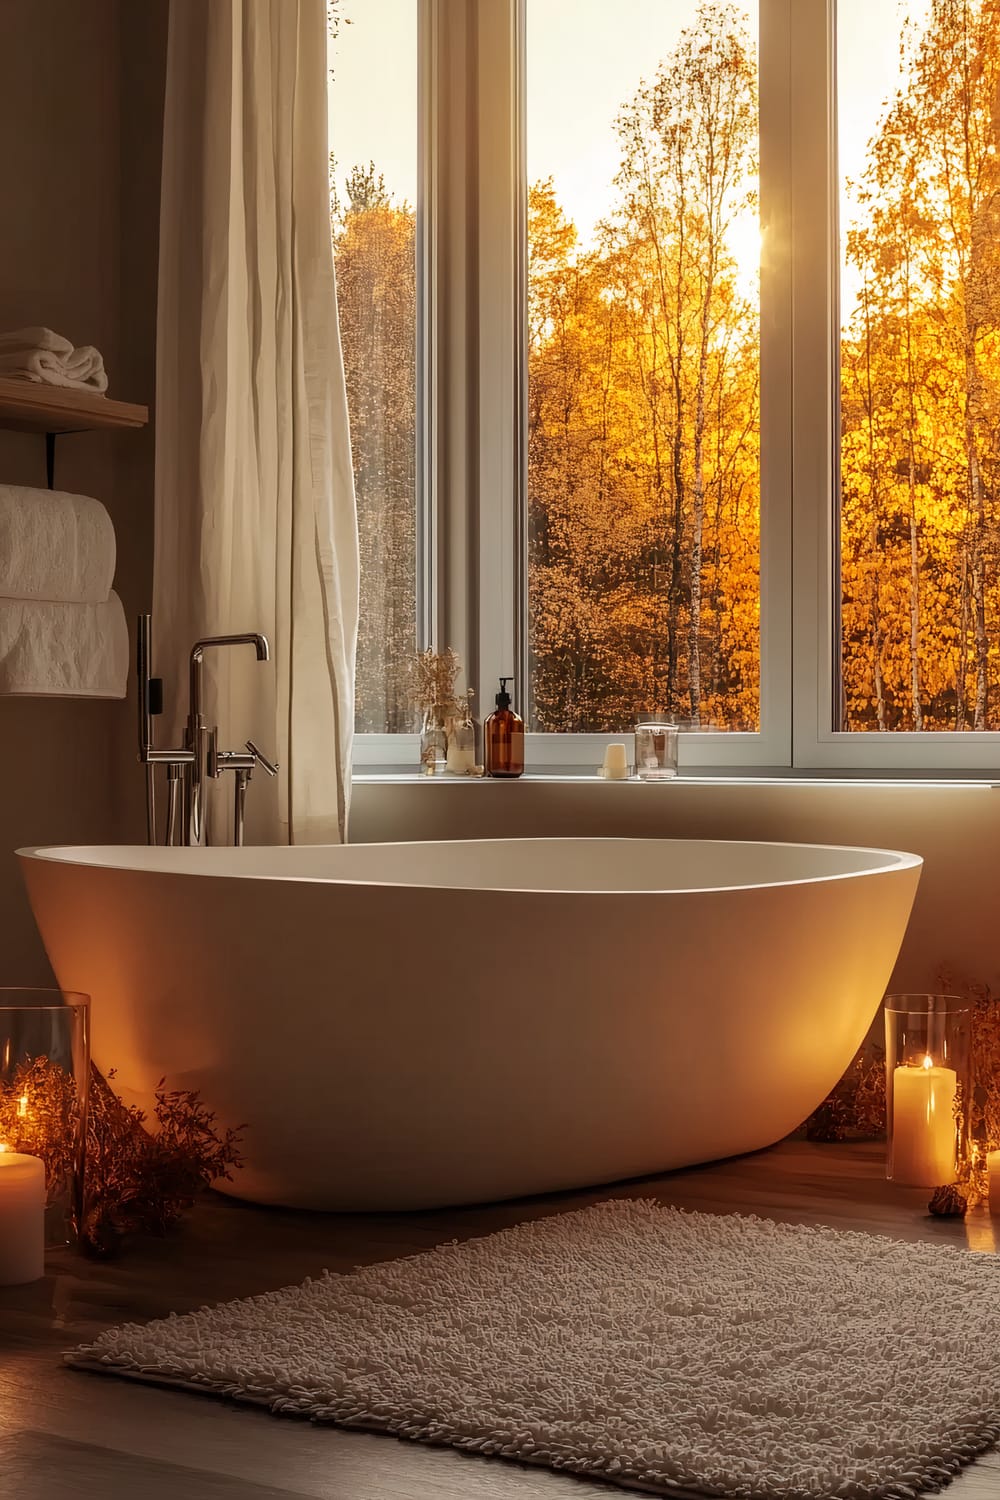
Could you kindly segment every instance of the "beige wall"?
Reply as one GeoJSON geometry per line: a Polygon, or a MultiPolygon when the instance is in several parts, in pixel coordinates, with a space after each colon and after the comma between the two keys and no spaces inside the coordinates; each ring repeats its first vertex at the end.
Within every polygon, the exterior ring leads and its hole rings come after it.
{"type": "MultiPolygon", "coordinates": [[[[95,343],[104,353],[114,396],[149,404],[153,400],[157,200],[166,0],[4,0],[0,10],[0,220],[0,330],[36,323],[50,326],[79,343],[95,343]]],[[[0,984],[45,983],[50,977],[11,851],[23,843],[110,841],[140,833],[141,780],[131,754],[133,711],[128,703],[0,699],[0,910],[3,926],[0,984]]],[[[57,445],[56,484],[99,497],[108,505],[116,526],[119,560],[116,584],[130,618],[149,601],[151,574],[152,430],[138,435],[86,434],[61,438],[57,445]]],[[[45,485],[44,449],[41,437],[0,431],[0,481],[45,485]]]]}
{"type": "MultiPolygon", "coordinates": [[[[764,839],[863,845],[909,850],[926,860],[915,908],[892,984],[896,990],[935,989],[943,967],[1000,989],[1000,789],[984,785],[935,787],[915,785],[716,784],[677,782],[666,785],[589,782],[454,782],[381,784],[358,782],[354,788],[351,835],[356,842],[425,839],[560,835],[764,839]]],[[[516,963],[516,936],[510,935],[510,950],[516,963]]]]}

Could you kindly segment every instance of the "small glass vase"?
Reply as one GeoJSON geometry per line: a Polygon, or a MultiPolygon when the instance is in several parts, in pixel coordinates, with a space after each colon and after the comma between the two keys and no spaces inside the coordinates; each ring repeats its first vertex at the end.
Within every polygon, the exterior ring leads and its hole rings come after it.
{"type": "Polygon", "coordinates": [[[83,1219],[90,1054],[89,1041],[89,996],[52,989],[0,989],[0,1149],[39,1158],[44,1162],[46,1195],[45,1224],[46,1245],[53,1246],[76,1242],[83,1219]]]}
{"type": "Polygon", "coordinates": [[[444,774],[447,768],[448,737],[447,726],[447,714],[441,706],[435,705],[423,711],[420,739],[420,768],[422,773],[429,776],[444,774]]]}
{"type": "Polygon", "coordinates": [[[448,774],[462,776],[473,776],[479,773],[481,764],[478,758],[479,736],[479,726],[474,717],[469,713],[462,718],[449,718],[447,728],[447,742],[446,769],[448,774]]]}
{"type": "Polygon", "coordinates": [[[898,994],[885,996],[884,1009],[886,1044],[887,1178],[901,1185],[933,1188],[953,1184],[967,1162],[969,1150],[969,1108],[971,1081],[971,1003],[960,997],[930,994],[898,994]]]}

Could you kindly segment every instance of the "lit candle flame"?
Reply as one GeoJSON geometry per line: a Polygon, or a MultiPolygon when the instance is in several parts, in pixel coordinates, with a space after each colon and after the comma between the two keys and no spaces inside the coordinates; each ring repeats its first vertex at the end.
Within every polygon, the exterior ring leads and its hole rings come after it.
{"type": "Polygon", "coordinates": [[[0,1153],[6,1152],[10,1149],[6,1142],[0,1142],[0,1153]]]}
{"type": "Polygon", "coordinates": [[[25,1094],[20,1097],[18,1105],[18,1115],[22,1118],[26,1116],[28,1112],[28,1095],[25,1094]]]}
{"type": "Polygon", "coordinates": [[[932,1068],[933,1064],[932,1059],[930,1055],[925,1055],[922,1066],[923,1068],[928,1070],[932,1068]]]}

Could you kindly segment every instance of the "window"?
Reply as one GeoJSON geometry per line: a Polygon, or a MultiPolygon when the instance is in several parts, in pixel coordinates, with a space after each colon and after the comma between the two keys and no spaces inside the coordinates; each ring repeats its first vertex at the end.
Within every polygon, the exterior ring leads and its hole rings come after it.
{"type": "Polygon", "coordinates": [[[839,726],[847,731],[980,731],[1000,728],[1000,584],[997,522],[1000,512],[1000,164],[996,109],[1000,62],[996,5],[909,0],[905,27],[889,6],[883,16],[861,0],[840,0],[838,37],[841,203],[840,681],[839,726]]]}
{"type": "MultiPolygon", "coordinates": [[[[418,644],[456,645],[486,713],[498,674],[515,672],[531,764],[596,764],[607,736],[627,732],[637,711],[666,706],[689,724],[681,747],[688,764],[879,768],[990,766],[1000,749],[1000,481],[1000,83],[1000,3],[987,0],[618,0],[613,16],[595,0],[355,0],[343,0],[333,62],[347,80],[351,28],[370,15],[381,52],[361,68],[370,99],[389,80],[374,122],[350,105],[351,128],[338,132],[335,75],[333,141],[342,160],[375,167],[356,181],[385,184],[375,208],[400,229],[397,262],[382,261],[345,323],[363,541],[367,537],[358,759],[413,764],[412,743],[378,737],[410,726],[399,663],[418,644]]],[[[352,292],[343,206],[335,222],[342,305],[352,292]]]]}
{"type": "Polygon", "coordinates": [[[348,397],[359,524],[361,595],[355,726],[358,733],[397,733],[413,727],[406,668],[417,646],[416,403],[417,0],[342,0],[330,8],[331,211],[341,332],[348,397]]]}
{"type": "Polygon", "coordinates": [[[757,5],[696,4],[689,0],[629,0],[617,7],[613,28],[601,0],[577,2],[569,26],[565,0],[528,0],[526,119],[528,182],[528,542],[529,723],[534,730],[560,732],[630,730],[637,710],[665,708],[693,724],[748,731],[759,728],[760,421],[757,5]]]}

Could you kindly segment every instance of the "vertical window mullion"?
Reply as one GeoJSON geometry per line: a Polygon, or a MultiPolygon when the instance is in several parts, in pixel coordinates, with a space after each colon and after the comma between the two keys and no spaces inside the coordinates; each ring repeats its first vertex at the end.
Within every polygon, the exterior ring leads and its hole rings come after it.
{"type": "Polygon", "coordinates": [[[823,726],[830,727],[833,684],[834,553],[833,504],[837,336],[836,317],[835,103],[833,90],[834,0],[797,0],[791,9],[790,60],[792,136],[791,140],[793,381],[792,497],[793,576],[793,763],[818,766],[824,763],[823,726]]]}
{"type": "Polygon", "coordinates": [[[520,116],[522,94],[523,0],[475,0],[478,60],[476,102],[478,197],[476,225],[478,332],[477,367],[478,412],[478,510],[474,530],[475,591],[477,595],[479,703],[483,712],[490,712],[499,675],[514,675],[514,705],[524,707],[526,688],[520,603],[526,565],[521,526],[524,456],[524,291],[525,259],[523,139],[520,116]]]}
{"type": "Polygon", "coordinates": [[[417,557],[417,644],[420,651],[431,645],[437,636],[439,567],[435,498],[436,484],[436,416],[438,405],[436,388],[435,331],[439,314],[435,254],[439,240],[438,205],[439,195],[437,142],[441,133],[438,97],[442,69],[439,7],[430,0],[420,0],[418,15],[418,77],[417,328],[416,332],[417,374],[416,408],[417,412],[417,506],[416,529],[417,557]]]}
{"type": "Polygon", "coordinates": [[[761,247],[760,334],[761,426],[761,521],[760,604],[761,740],[765,758],[776,767],[791,765],[792,673],[792,342],[793,186],[791,178],[793,122],[790,91],[792,71],[791,37],[793,0],[761,0],[759,16],[759,124],[761,247]]]}
{"type": "Polygon", "coordinates": [[[426,136],[422,155],[423,177],[424,323],[421,338],[422,419],[424,454],[421,470],[424,487],[422,509],[424,585],[423,644],[439,650],[451,645],[460,653],[470,686],[475,686],[478,622],[476,618],[473,557],[479,465],[477,447],[478,334],[476,217],[478,168],[476,117],[477,32],[474,8],[447,0],[421,0],[427,94],[422,113],[426,136]]]}

